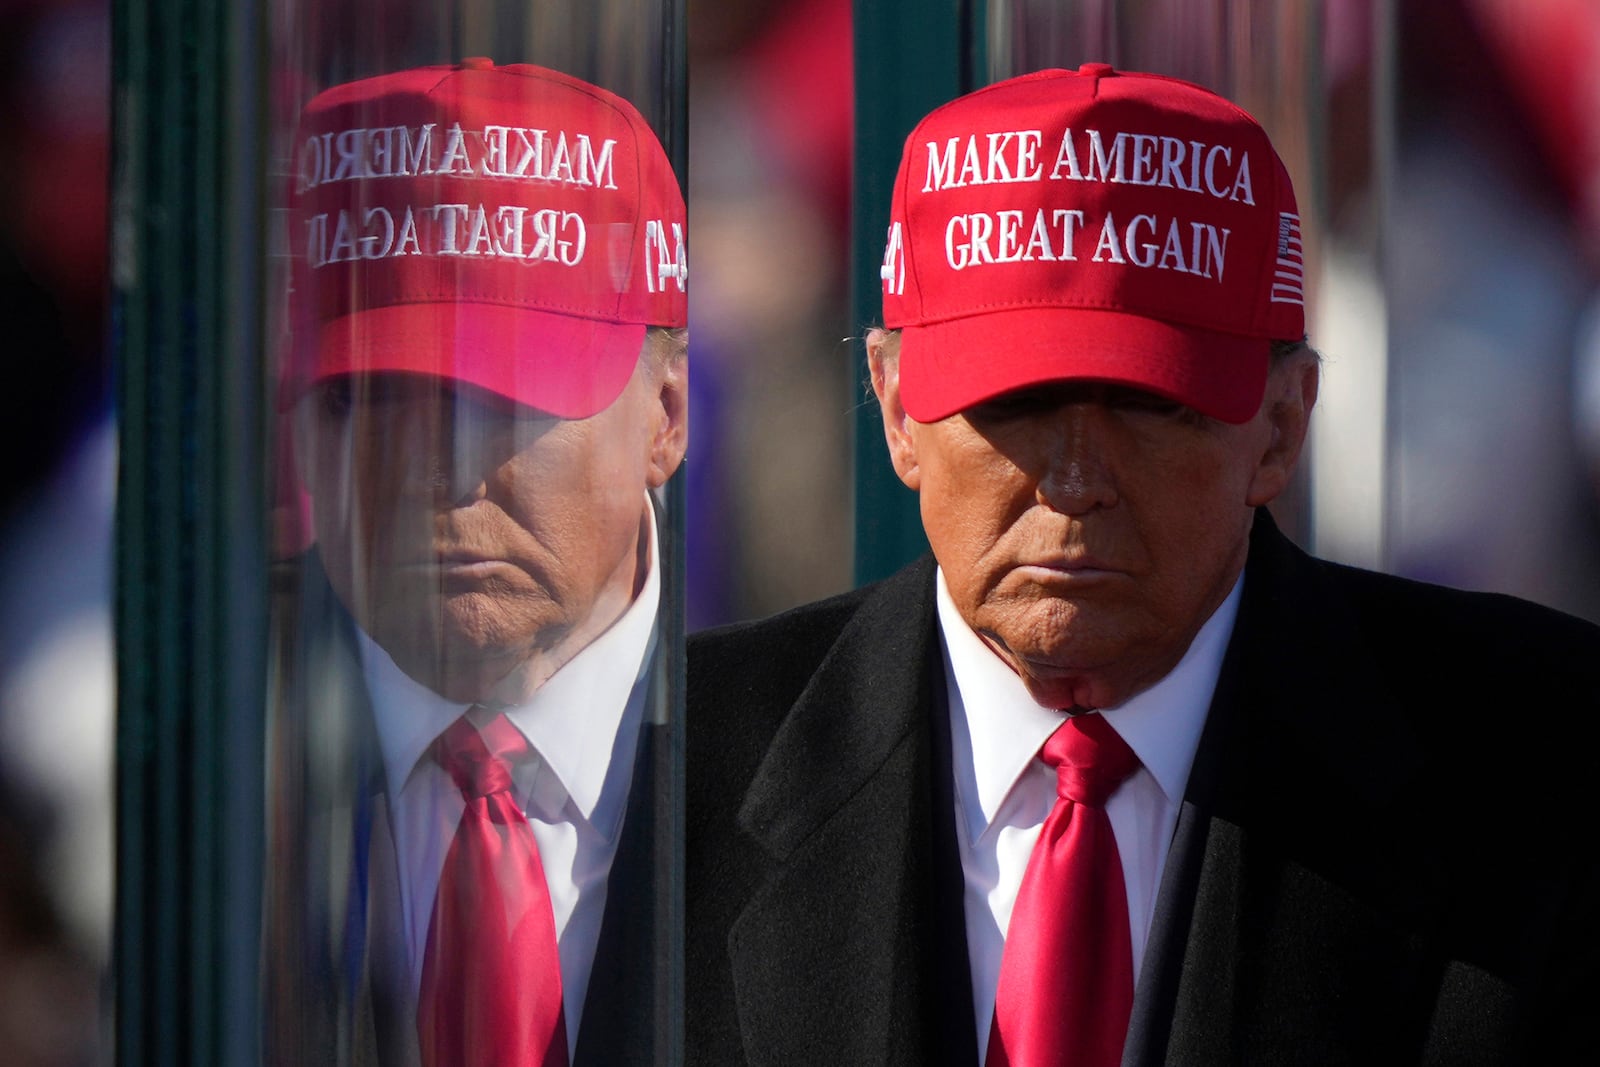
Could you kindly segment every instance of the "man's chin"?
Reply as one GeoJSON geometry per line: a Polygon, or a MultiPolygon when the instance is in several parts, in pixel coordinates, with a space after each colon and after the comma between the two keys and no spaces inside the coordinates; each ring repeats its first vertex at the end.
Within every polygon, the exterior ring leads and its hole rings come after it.
{"type": "Polygon", "coordinates": [[[388,619],[431,619],[431,626],[405,628],[381,627],[371,633],[407,675],[448,699],[469,702],[490,701],[513,703],[525,698],[571,655],[563,650],[574,628],[555,613],[549,599],[500,597],[473,593],[432,598],[425,608],[412,603],[410,612],[389,614],[388,619]]]}
{"type": "Polygon", "coordinates": [[[1119,664],[1138,662],[1139,656],[1129,657],[1123,642],[1104,643],[1095,639],[1102,621],[1075,605],[1067,606],[1055,603],[1054,610],[1046,608],[1027,620],[1031,625],[1007,628],[1010,636],[991,630],[983,634],[988,644],[1016,672],[1035,701],[1046,707],[1091,709],[1117,706],[1144,687],[1140,680],[1116,669],[1119,664]]]}
{"type": "Polygon", "coordinates": [[[385,632],[381,626],[371,635],[405,674],[447,699],[468,703],[488,699],[537,652],[532,641],[512,641],[500,635],[485,633],[481,628],[456,625],[447,612],[437,619],[439,625],[423,631],[385,632]]]}
{"type": "Polygon", "coordinates": [[[1043,673],[1018,672],[1033,699],[1042,706],[1066,710],[1089,710],[1112,706],[1124,699],[1115,683],[1095,672],[1054,669],[1043,673]]]}
{"type": "Polygon", "coordinates": [[[501,699],[499,693],[527,658],[525,652],[448,645],[423,655],[409,657],[407,662],[395,661],[409,676],[449,700],[465,703],[473,703],[501,699]]]}
{"type": "Polygon", "coordinates": [[[1041,705],[1064,709],[1098,709],[1118,707],[1165,676],[1180,660],[1184,649],[1155,638],[1100,646],[1087,638],[1072,645],[1030,649],[1010,661],[1033,697],[1041,705]]]}

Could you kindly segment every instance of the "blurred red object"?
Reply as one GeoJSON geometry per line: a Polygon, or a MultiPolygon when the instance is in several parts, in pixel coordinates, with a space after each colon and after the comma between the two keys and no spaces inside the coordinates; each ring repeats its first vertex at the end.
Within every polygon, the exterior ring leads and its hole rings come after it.
{"type": "Polygon", "coordinates": [[[108,5],[100,0],[9,5],[4,22],[20,21],[23,43],[6,80],[6,154],[11,161],[13,189],[11,230],[18,256],[38,279],[57,293],[74,345],[99,350],[106,281],[110,71],[108,5]]]}
{"type": "Polygon", "coordinates": [[[1555,171],[1563,191],[1581,219],[1589,252],[1600,255],[1600,5],[1591,0],[1463,0],[1486,46],[1503,69],[1509,89],[1530,130],[1555,171]]]}
{"type": "Polygon", "coordinates": [[[854,106],[853,57],[853,21],[851,0],[796,0],[776,7],[768,24],[739,59],[775,150],[786,168],[840,228],[848,223],[851,181],[851,152],[854,106]]]}

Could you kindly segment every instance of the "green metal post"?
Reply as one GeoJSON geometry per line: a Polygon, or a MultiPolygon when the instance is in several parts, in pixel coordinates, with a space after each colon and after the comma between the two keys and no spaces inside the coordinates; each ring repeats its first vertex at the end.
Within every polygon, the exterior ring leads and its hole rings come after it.
{"type": "Polygon", "coordinates": [[[117,0],[114,8],[113,339],[121,430],[117,547],[118,720],[117,879],[115,951],[116,1049],[118,1064],[249,1064],[258,1058],[257,974],[259,946],[264,608],[260,271],[262,255],[260,200],[258,6],[253,0],[117,0]]]}
{"type": "MultiPolygon", "coordinates": [[[[851,271],[852,321],[863,328],[880,320],[881,292],[878,269],[882,257],[894,177],[906,135],[927,111],[979,85],[983,52],[984,0],[875,0],[854,5],[856,111],[851,271]]],[[[857,405],[854,450],[855,490],[855,578],[858,585],[884,577],[927,549],[914,496],[899,482],[887,458],[880,414],[873,403],[857,405]]],[[[868,381],[863,350],[855,361],[856,383],[868,381]]]]}

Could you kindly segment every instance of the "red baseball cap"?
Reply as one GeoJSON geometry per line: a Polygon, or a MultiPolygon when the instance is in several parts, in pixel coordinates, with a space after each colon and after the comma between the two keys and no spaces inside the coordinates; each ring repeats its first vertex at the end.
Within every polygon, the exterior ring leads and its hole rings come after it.
{"type": "Polygon", "coordinates": [[[1160,394],[1225,422],[1242,423],[1253,417],[1263,397],[1271,341],[1304,337],[1303,264],[1298,211],[1287,171],[1258,123],[1242,109],[1205,89],[1175,79],[1087,64],[1075,71],[1047,70],[997,83],[932,111],[909,135],[896,181],[882,274],[884,323],[901,331],[899,384],[906,412],[929,423],[1007,391],[1050,381],[1085,379],[1128,385],[1160,394]]]}
{"type": "Polygon", "coordinates": [[[685,205],[676,178],[656,136],[633,106],[613,93],[546,68],[469,58],[458,65],[413,69],[336,86],[314,97],[301,114],[290,183],[291,311],[295,335],[282,397],[290,405],[315,382],[343,375],[401,371],[470,384],[564,418],[584,418],[608,407],[629,381],[648,327],[686,325],[685,205]]]}

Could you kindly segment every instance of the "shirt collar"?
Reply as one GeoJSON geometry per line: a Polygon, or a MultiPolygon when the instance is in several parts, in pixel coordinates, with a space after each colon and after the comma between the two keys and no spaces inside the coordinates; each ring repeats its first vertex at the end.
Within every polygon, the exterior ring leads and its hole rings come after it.
{"type": "MultiPolygon", "coordinates": [[[[655,622],[660,598],[659,549],[654,509],[646,498],[649,558],[643,589],[622,615],[605,631],[553,674],[524,704],[505,709],[506,718],[518,728],[560,782],[584,818],[610,840],[620,825],[643,706],[645,679],[655,641],[655,622]],[[614,772],[625,788],[606,791],[608,772],[614,772]]],[[[450,701],[405,674],[376,642],[357,627],[359,648],[390,789],[401,789],[436,737],[472,705],[450,701]]]]}
{"type": "MultiPolygon", "coordinates": [[[[1004,800],[1045,741],[1066,717],[1064,712],[1035,703],[1019,676],[966,624],[953,603],[941,568],[936,575],[936,604],[951,691],[952,743],[958,787],[972,791],[963,802],[971,841],[985,832],[1004,800]]],[[[1171,803],[1181,800],[1238,609],[1242,586],[1242,575],[1220,606],[1202,626],[1177,666],[1158,682],[1117,707],[1102,709],[1108,722],[1130,746],[1171,803]]]]}

